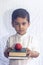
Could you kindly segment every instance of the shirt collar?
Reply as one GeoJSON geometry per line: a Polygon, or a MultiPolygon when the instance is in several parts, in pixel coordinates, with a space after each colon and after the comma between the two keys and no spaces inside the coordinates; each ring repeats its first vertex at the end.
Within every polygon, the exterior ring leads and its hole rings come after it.
{"type": "Polygon", "coordinates": [[[28,33],[27,32],[23,35],[19,35],[21,34],[16,33],[18,37],[22,37],[20,38],[27,36],[28,33]]]}

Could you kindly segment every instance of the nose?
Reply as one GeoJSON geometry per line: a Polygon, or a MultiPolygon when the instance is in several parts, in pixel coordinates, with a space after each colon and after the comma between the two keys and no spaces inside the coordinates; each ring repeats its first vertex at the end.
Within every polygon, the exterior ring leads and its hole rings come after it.
{"type": "Polygon", "coordinates": [[[21,25],[19,25],[19,29],[22,29],[24,27],[21,25]]]}

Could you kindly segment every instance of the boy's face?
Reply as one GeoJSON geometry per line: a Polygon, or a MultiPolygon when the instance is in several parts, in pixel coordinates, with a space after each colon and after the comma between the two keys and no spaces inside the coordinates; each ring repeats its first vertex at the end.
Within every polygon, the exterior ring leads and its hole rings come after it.
{"type": "Polygon", "coordinates": [[[19,17],[15,20],[14,19],[13,26],[17,32],[18,33],[21,35],[25,34],[28,27],[30,23],[27,21],[27,18],[23,18],[19,17]]]}

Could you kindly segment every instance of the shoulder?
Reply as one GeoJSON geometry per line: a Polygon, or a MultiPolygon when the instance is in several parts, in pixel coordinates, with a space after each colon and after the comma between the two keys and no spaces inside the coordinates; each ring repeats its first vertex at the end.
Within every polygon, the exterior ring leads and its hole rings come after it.
{"type": "Polygon", "coordinates": [[[33,35],[29,35],[30,42],[34,45],[40,44],[39,43],[39,41],[37,36],[33,35]]]}
{"type": "Polygon", "coordinates": [[[33,37],[33,36],[29,34],[27,35],[29,40],[32,41],[33,37]]]}
{"type": "Polygon", "coordinates": [[[15,39],[16,35],[15,33],[14,35],[12,35],[8,37],[8,41],[14,39],[15,39]]]}
{"type": "Polygon", "coordinates": [[[31,40],[32,44],[32,46],[36,47],[40,44],[39,43],[38,37],[33,35],[31,38],[32,42],[31,40]]]}
{"type": "Polygon", "coordinates": [[[37,43],[38,41],[38,37],[36,36],[32,36],[32,40],[37,43]]]}
{"type": "Polygon", "coordinates": [[[29,35],[30,39],[34,40],[32,41],[38,40],[38,37],[34,35],[29,35]]]}

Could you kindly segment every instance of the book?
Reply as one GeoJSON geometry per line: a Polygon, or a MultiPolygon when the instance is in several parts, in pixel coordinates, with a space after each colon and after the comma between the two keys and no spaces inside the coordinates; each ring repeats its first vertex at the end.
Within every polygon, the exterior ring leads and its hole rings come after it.
{"type": "Polygon", "coordinates": [[[20,50],[12,49],[9,53],[9,57],[26,57],[26,50],[27,49],[23,48],[20,50]]]}
{"type": "Polygon", "coordinates": [[[28,57],[9,57],[10,61],[12,59],[21,60],[25,60],[23,59],[28,60],[28,57]]]}

